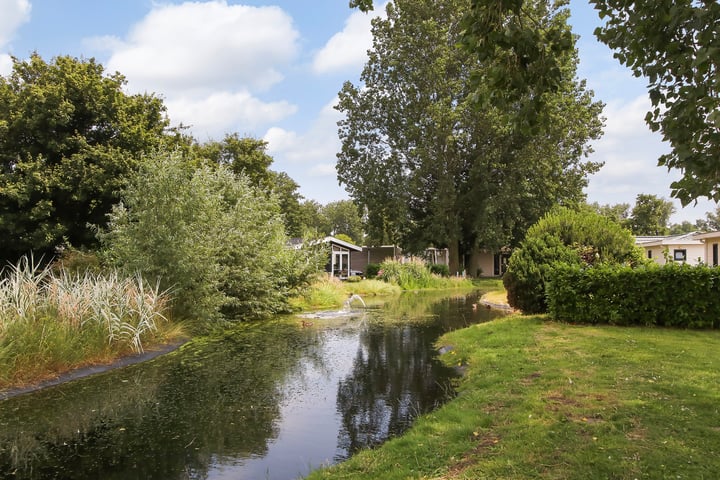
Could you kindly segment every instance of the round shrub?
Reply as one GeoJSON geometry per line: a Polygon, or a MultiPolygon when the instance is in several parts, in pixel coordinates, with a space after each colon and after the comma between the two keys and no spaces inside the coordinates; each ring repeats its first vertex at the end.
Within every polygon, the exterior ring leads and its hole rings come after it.
{"type": "Polygon", "coordinates": [[[381,264],[377,264],[369,263],[368,265],[367,263],[365,270],[365,274],[366,278],[370,278],[371,279],[377,277],[379,272],[381,268],[381,264]]]}
{"type": "Polygon", "coordinates": [[[642,250],[634,244],[634,239],[631,233],[606,217],[587,211],[577,211],[564,208],[559,208],[549,213],[529,229],[524,240],[513,252],[508,263],[508,269],[503,278],[510,305],[527,313],[542,313],[547,311],[545,286],[555,265],[630,264],[634,265],[643,261],[642,250]]]}
{"type": "Polygon", "coordinates": [[[444,277],[449,277],[450,275],[449,266],[444,264],[430,264],[429,263],[428,268],[432,274],[438,275],[444,277]]]}

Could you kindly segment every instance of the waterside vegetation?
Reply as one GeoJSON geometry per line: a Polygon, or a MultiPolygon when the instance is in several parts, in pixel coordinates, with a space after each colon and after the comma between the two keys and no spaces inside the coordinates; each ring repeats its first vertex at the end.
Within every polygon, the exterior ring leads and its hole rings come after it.
{"type": "Polygon", "coordinates": [[[169,322],[171,298],[169,292],[160,290],[158,285],[149,284],[139,276],[122,277],[116,271],[98,275],[89,271],[74,274],[64,269],[56,271],[47,266],[41,267],[26,257],[19,262],[4,269],[0,282],[0,389],[37,381],[71,369],[91,364],[106,363],[124,355],[142,352],[147,344],[160,344],[177,339],[183,335],[182,324],[169,322]]]}

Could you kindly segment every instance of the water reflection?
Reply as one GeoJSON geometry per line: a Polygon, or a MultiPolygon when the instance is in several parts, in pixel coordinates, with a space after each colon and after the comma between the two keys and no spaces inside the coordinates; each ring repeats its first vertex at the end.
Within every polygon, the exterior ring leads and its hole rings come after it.
{"type": "Polygon", "coordinates": [[[283,320],[231,329],[218,336],[191,343],[175,353],[146,364],[131,367],[0,402],[0,478],[31,479],[145,479],[296,478],[325,463],[335,462],[366,446],[377,444],[407,428],[414,418],[445,399],[453,372],[436,361],[432,344],[442,331],[489,318],[487,312],[472,312],[473,298],[461,295],[455,298],[409,295],[393,303],[369,310],[364,316],[317,320],[311,328],[303,328],[298,320],[283,320]]]}

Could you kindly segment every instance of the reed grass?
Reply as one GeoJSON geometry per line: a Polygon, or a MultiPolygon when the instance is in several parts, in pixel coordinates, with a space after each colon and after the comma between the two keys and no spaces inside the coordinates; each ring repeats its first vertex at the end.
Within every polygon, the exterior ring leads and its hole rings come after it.
{"type": "Polygon", "coordinates": [[[71,274],[63,269],[53,271],[48,267],[41,267],[30,258],[23,258],[17,264],[6,267],[0,275],[0,387],[33,381],[84,364],[110,360],[126,353],[138,353],[143,351],[145,342],[162,342],[172,331],[165,313],[169,311],[169,292],[160,291],[158,285],[149,285],[139,276],[124,278],[114,272],[102,274],[88,272],[71,274]]]}
{"type": "Polygon", "coordinates": [[[401,262],[393,260],[387,260],[382,263],[378,276],[387,282],[396,284],[404,290],[439,289],[468,288],[472,288],[473,284],[471,280],[460,277],[444,277],[432,273],[429,269],[425,261],[420,259],[412,259],[409,261],[401,262]]]}

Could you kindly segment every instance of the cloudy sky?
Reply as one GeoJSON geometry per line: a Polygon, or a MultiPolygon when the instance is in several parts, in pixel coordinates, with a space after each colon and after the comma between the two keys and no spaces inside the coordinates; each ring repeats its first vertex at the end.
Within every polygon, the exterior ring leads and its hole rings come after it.
{"type": "MultiPolygon", "coordinates": [[[[70,0],[0,0],[0,75],[10,73],[10,55],[23,59],[36,50],[46,61],[59,54],[98,59],[110,72],[119,71],[127,77],[129,92],[152,91],[164,98],[172,123],[188,125],[198,140],[221,139],[225,133],[233,132],[267,140],[275,171],[285,171],[300,184],[303,196],[324,203],[348,197],[335,179],[335,154],[339,147],[336,124],[340,115],[332,108],[345,79],[356,83],[370,45],[369,16],[349,9],[347,0],[253,0],[236,1],[70,0]]],[[[591,35],[599,20],[585,0],[571,0],[572,27],[579,36],[580,76],[606,105],[606,135],[594,145],[593,160],[605,162],[605,168],[591,178],[587,191],[589,202],[633,204],[637,193],[650,193],[669,199],[669,185],[678,175],[656,166],[658,156],[668,150],[657,134],[650,133],[643,120],[648,104],[644,80],[635,78],[612,58],[612,53],[591,35]]],[[[701,218],[716,205],[704,201],[682,210],[678,202],[674,222],[701,218]]]]}

